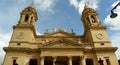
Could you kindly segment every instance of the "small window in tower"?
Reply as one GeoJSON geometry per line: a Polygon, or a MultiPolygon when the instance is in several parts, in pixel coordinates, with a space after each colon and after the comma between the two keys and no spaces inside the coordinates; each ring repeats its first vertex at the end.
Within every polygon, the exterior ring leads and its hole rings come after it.
{"type": "Polygon", "coordinates": [[[13,65],[18,65],[15,59],[13,61],[13,65]]]}
{"type": "Polygon", "coordinates": [[[104,43],[101,43],[101,45],[104,45],[104,43]]]}
{"type": "Polygon", "coordinates": [[[25,17],[25,22],[27,22],[29,18],[29,16],[27,14],[25,17]]]}
{"type": "Polygon", "coordinates": [[[17,45],[22,45],[19,43],[17,43],[17,45]]]}

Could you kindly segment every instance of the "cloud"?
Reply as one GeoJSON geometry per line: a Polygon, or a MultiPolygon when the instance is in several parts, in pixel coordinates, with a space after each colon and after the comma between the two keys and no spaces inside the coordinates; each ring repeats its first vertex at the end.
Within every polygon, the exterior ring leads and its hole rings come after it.
{"type": "Polygon", "coordinates": [[[86,0],[86,2],[83,0],[77,1],[79,0],[69,0],[70,4],[70,5],[74,6],[77,11],[78,9],[79,14],[81,15],[82,12],[84,8],[85,4],[85,3],[90,7],[94,9],[97,9],[98,8],[98,4],[100,0],[86,0]]]}
{"type": "MultiPolygon", "coordinates": [[[[119,15],[115,18],[110,18],[110,14],[105,18],[104,23],[110,26],[109,28],[112,30],[120,30],[120,15],[118,14],[119,15]]],[[[120,13],[120,6],[118,6],[114,11],[114,13],[120,13]]],[[[116,5],[118,5],[116,4],[120,1],[118,1],[112,4],[112,8],[116,5]]]]}
{"type": "Polygon", "coordinates": [[[53,14],[53,10],[55,5],[55,0],[34,0],[34,2],[37,6],[38,9],[42,11],[52,12],[53,14]]]}
{"type": "Polygon", "coordinates": [[[3,51],[3,47],[7,47],[8,46],[11,34],[12,33],[2,33],[0,29],[0,63],[3,63],[4,55],[5,57],[5,52],[3,51]]]}
{"type": "Polygon", "coordinates": [[[116,52],[117,58],[120,59],[120,36],[118,36],[120,33],[120,32],[116,32],[116,33],[111,35],[110,38],[111,41],[113,46],[116,47],[118,47],[118,50],[116,52]]]}
{"type": "Polygon", "coordinates": [[[44,35],[42,34],[37,31],[36,30],[36,34],[39,35],[44,35]]]}

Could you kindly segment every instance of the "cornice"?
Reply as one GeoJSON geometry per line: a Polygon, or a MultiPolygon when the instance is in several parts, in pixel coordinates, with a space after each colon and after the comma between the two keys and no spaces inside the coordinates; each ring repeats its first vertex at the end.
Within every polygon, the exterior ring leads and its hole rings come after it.
{"type": "Polygon", "coordinates": [[[36,34],[35,27],[32,25],[27,24],[29,25],[26,24],[16,24],[18,25],[14,25],[13,28],[13,29],[18,28],[25,28],[23,29],[27,28],[33,30],[33,33],[36,38],[37,35],[36,34]]]}
{"type": "Polygon", "coordinates": [[[89,26],[88,30],[89,29],[106,29],[106,26],[89,26]]]}
{"type": "Polygon", "coordinates": [[[10,52],[8,51],[12,52],[14,51],[18,52],[16,51],[21,52],[27,52],[25,51],[37,52],[39,51],[40,53],[40,49],[38,48],[30,49],[32,48],[27,48],[23,47],[25,48],[21,47],[5,47],[3,48],[5,52],[10,52]]]}
{"type": "Polygon", "coordinates": [[[84,36],[47,36],[43,35],[39,35],[35,37],[38,38],[82,38],[84,36]]]}
{"type": "Polygon", "coordinates": [[[107,51],[112,52],[110,51],[114,52],[119,48],[115,47],[100,47],[98,48],[93,48],[94,51],[107,51]]]}
{"type": "Polygon", "coordinates": [[[59,49],[63,50],[62,49],[64,50],[65,49],[78,49],[83,50],[84,48],[85,47],[76,46],[72,47],[74,46],[71,46],[67,47],[69,46],[66,46],[62,47],[40,47],[40,49],[46,49],[50,50],[51,49],[56,49],[54,50],[59,49]]]}
{"type": "Polygon", "coordinates": [[[11,41],[8,43],[29,43],[31,42],[25,41],[11,41]]]}

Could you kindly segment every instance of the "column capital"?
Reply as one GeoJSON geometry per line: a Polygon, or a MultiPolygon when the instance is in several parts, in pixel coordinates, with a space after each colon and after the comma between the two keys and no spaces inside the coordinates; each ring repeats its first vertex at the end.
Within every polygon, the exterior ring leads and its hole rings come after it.
{"type": "Polygon", "coordinates": [[[80,64],[82,65],[86,65],[85,58],[85,56],[83,54],[81,57],[80,55],[81,63],[80,64]]]}
{"type": "Polygon", "coordinates": [[[46,56],[40,56],[40,58],[44,58],[46,56]]]}
{"type": "Polygon", "coordinates": [[[79,57],[82,59],[84,59],[86,57],[83,55],[79,57]]]}
{"type": "Polygon", "coordinates": [[[68,58],[72,58],[74,56],[67,56],[68,58]]]}
{"type": "Polygon", "coordinates": [[[57,58],[57,56],[52,56],[53,58],[57,58]]]}

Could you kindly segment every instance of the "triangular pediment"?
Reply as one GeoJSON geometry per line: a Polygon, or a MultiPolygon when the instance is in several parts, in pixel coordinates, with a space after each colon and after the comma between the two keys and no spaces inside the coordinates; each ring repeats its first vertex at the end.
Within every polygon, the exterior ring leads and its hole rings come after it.
{"type": "Polygon", "coordinates": [[[75,34],[62,31],[58,31],[54,32],[46,35],[49,36],[69,36],[67,37],[75,36],[75,34]]]}
{"type": "Polygon", "coordinates": [[[82,45],[74,41],[66,39],[56,39],[58,40],[54,40],[50,42],[48,42],[43,44],[42,47],[58,47],[56,48],[60,47],[58,48],[63,47],[73,47],[80,46],[82,45]]]}

